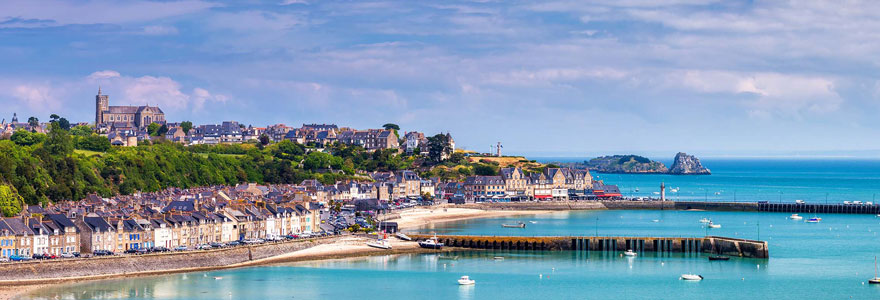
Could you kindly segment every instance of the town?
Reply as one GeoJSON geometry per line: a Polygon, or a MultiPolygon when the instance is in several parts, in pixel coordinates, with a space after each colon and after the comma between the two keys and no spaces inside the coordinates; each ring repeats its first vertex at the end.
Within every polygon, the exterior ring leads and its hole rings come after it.
{"type": "MultiPolygon", "coordinates": [[[[0,260],[23,260],[198,250],[328,235],[348,231],[380,229],[379,214],[417,205],[460,204],[490,202],[597,200],[620,199],[622,195],[616,186],[594,180],[588,170],[546,166],[536,172],[517,167],[500,167],[496,175],[470,175],[459,181],[443,180],[439,177],[423,178],[414,170],[378,171],[365,173],[362,180],[342,180],[328,185],[312,178],[295,184],[266,184],[244,183],[233,186],[208,186],[185,189],[169,188],[156,192],[143,192],[107,197],[91,194],[84,199],[74,199],[24,207],[18,215],[0,219],[0,260]]],[[[390,150],[403,154],[429,156],[430,144],[424,133],[412,131],[398,137],[396,124],[380,129],[355,130],[331,124],[304,124],[299,129],[280,124],[264,127],[244,126],[234,121],[192,127],[189,122],[169,123],[160,107],[142,106],[109,106],[109,97],[98,90],[95,123],[71,123],[53,114],[52,121],[67,127],[87,126],[115,147],[132,147],[160,139],[191,146],[200,145],[237,144],[255,141],[265,144],[287,141],[311,146],[312,151],[324,151],[323,146],[338,143],[362,147],[365,151],[390,150]]],[[[48,132],[50,123],[41,123],[33,116],[26,122],[19,122],[14,114],[12,122],[2,122],[0,135],[9,138],[19,131],[48,132]]],[[[437,134],[446,141],[439,154],[441,161],[455,153],[473,157],[501,156],[499,144],[494,155],[457,151],[451,133],[437,134]]]]}

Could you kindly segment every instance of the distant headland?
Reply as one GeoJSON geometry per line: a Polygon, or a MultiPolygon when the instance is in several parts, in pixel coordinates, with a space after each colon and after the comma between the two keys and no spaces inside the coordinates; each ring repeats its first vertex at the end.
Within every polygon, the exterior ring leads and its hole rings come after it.
{"type": "Polygon", "coordinates": [[[689,155],[683,152],[678,152],[671,167],[667,167],[664,163],[641,156],[632,154],[626,155],[614,155],[597,157],[584,162],[572,163],[557,163],[568,167],[579,168],[585,168],[598,173],[637,174],[660,174],[683,175],[710,175],[711,171],[702,165],[699,159],[692,155],[689,155]]]}

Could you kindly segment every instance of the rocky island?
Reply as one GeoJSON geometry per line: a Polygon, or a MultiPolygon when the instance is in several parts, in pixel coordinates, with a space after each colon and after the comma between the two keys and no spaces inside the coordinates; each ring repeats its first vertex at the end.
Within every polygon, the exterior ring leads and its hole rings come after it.
{"type": "Polygon", "coordinates": [[[699,159],[694,156],[687,154],[683,152],[679,152],[675,157],[672,168],[669,169],[669,174],[678,175],[707,175],[711,174],[710,170],[704,167],[701,163],[699,159]]]}
{"type": "Polygon", "coordinates": [[[613,155],[594,158],[585,162],[586,167],[591,170],[601,173],[643,173],[647,174],[662,173],[667,173],[668,169],[663,163],[651,160],[645,157],[634,155],[613,155]]]}
{"type": "Polygon", "coordinates": [[[582,163],[576,163],[560,164],[568,167],[577,168],[585,168],[598,173],[646,174],[696,175],[707,175],[711,174],[710,170],[704,167],[701,163],[699,159],[694,156],[679,152],[675,157],[672,167],[669,168],[661,162],[652,160],[642,156],[634,155],[614,155],[598,157],[582,163]]]}

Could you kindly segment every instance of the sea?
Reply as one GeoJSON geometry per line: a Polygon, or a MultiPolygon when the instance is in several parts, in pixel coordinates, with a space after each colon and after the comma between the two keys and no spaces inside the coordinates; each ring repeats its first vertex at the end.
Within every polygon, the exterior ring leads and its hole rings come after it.
{"type": "MultiPolygon", "coordinates": [[[[35,291],[19,299],[707,299],[880,299],[880,286],[867,284],[867,280],[875,275],[875,257],[880,254],[880,217],[872,215],[823,214],[821,223],[806,223],[783,213],[637,210],[560,212],[446,222],[409,230],[413,233],[512,236],[624,236],[699,237],[711,235],[764,240],[769,244],[770,259],[734,258],[728,261],[709,261],[705,254],[661,254],[646,252],[634,257],[625,257],[618,252],[558,251],[463,251],[443,255],[459,257],[453,260],[441,258],[439,254],[407,254],[295,263],[227,270],[84,282],[53,286],[35,291]],[[472,286],[459,286],[455,280],[466,274],[477,282],[472,286]],[[681,274],[700,274],[706,279],[700,281],[679,281],[681,274]],[[706,228],[698,221],[703,218],[710,219],[722,228],[706,228]],[[527,228],[502,228],[502,224],[522,221],[527,228]]],[[[824,161],[799,161],[705,160],[704,164],[714,172],[708,176],[624,175],[599,175],[610,184],[613,177],[622,188],[648,189],[664,181],[667,186],[679,187],[682,194],[698,188],[725,192],[707,201],[726,200],[720,196],[734,190],[745,199],[771,194],[774,189],[780,191],[784,200],[824,201],[825,193],[836,193],[836,202],[845,199],[869,200],[880,176],[880,163],[871,161],[836,160],[824,161]],[[819,198],[810,191],[823,194],[819,198]]]]}

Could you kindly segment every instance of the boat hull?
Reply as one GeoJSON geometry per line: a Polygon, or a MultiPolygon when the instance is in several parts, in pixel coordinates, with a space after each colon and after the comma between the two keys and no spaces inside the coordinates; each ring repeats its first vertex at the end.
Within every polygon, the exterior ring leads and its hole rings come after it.
{"type": "Polygon", "coordinates": [[[423,243],[419,243],[419,245],[421,248],[432,249],[440,249],[444,246],[442,243],[434,244],[423,243]]]}
{"type": "Polygon", "coordinates": [[[722,256],[710,256],[708,259],[711,261],[726,261],[730,259],[730,257],[722,256]]]}

